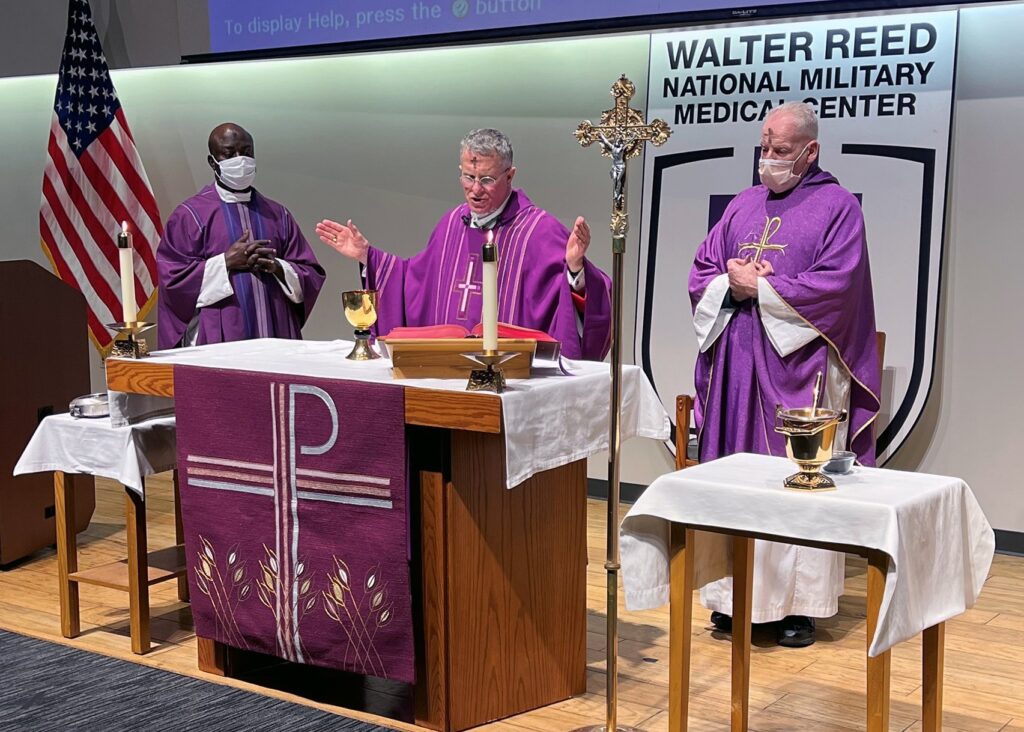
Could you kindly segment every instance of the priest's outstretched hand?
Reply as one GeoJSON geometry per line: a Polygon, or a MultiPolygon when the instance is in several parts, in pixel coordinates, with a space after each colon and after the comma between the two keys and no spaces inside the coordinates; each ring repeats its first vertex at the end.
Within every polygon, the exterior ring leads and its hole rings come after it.
{"type": "Polygon", "coordinates": [[[326,244],[345,256],[355,260],[362,264],[366,264],[368,254],[369,242],[350,219],[345,225],[328,219],[324,219],[316,225],[315,230],[320,239],[326,244]]]}
{"type": "Polygon", "coordinates": [[[579,216],[576,220],[567,242],[566,249],[566,262],[570,272],[577,272],[583,269],[583,261],[587,250],[590,244],[591,232],[583,216],[579,216]]]}

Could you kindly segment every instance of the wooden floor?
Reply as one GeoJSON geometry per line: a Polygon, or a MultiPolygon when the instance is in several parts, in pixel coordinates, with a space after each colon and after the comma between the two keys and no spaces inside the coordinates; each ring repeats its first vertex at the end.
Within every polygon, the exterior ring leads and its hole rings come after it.
{"type": "MultiPolygon", "coordinates": [[[[189,608],[176,600],[174,582],[154,586],[151,597],[154,650],[142,657],[130,653],[126,594],[93,586],[81,587],[82,635],[73,641],[60,637],[55,552],[47,549],[0,573],[0,627],[122,659],[256,691],[402,729],[418,729],[374,714],[346,709],[235,680],[223,680],[201,674],[196,667],[196,650],[189,608]]],[[[861,560],[848,560],[846,590],[837,617],[819,623],[818,644],[806,649],[781,649],[755,632],[751,684],[751,729],[763,732],[787,730],[856,730],[864,728],[865,567],[861,560]]],[[[946,624],[945,730],[1024,730],[1024,559],[998,555],[976,608],[946,624]]],[[[667,609],[632,614],[620,609],[620,669],[619,722],[653,732],[667,729],[668,656],[667,609]]],[[[589,573],[588,694],[478,729],[485,730],[568,730],[581,725],[603,722],[605,710],[604,571],[605,503],[591,500],[588,513],[589,573]]],[[[695,602],[691,730],[728,730],[729,704],[729,642],[709,631],[708,613],[695,602]]],[[[97,510],[89,530],[79,537],[82,568],[124,557],[123,489],[108,481],[97,480],[97,510]]],[[[920,730],[920,642],[913,641],[893,649],[891,730],[920,730]]],[[[151,480],[147,495],[150,549],[172,544],[173,520],[169,473],[151,480]]]]}

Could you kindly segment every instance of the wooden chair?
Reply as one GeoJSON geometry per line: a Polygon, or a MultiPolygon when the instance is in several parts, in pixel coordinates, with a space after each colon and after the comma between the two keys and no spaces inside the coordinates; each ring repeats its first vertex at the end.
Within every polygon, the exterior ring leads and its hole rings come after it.
{"type": "MultiPolygon", "coordinates": [[[[678,395],[676,399],[675,464],[677,470],[686,468],[698,464],[697,445],[696,439],[690,439],[690,425],[694,399],[689,395],[678,395]]],[[[876,342],[878,355],[880,383],[883,370],[886,335],[884,331],[876,331],[876,342]]]]}

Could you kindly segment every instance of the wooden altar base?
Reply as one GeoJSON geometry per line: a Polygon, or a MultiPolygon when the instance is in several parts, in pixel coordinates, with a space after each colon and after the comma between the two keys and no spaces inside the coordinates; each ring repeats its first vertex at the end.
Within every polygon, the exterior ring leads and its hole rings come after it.
{"type": "MultiPolygon", "coordinates": [[[[560,701],[586,691],[586,593],[585,460],[544,472],[511,490],[504,488],[504,437],[497,434],[409,427],[410,475],[420,477],[412,493],[414,562],[413,602],[416,611],[417,679],[413,692],[415,724],[435,730],[459,731],[560,701]]],[[[220,675],[240,673],[255,660],[211,639],[197,638],[200,669],[220,675]]]]}

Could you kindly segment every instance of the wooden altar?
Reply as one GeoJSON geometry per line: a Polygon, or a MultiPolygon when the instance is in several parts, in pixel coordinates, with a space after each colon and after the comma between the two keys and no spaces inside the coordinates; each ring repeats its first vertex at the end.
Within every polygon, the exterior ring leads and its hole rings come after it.
{"type": "MultiPolygon", "coordinates": [[[[586,686],[586,460],[580,460],[538,474],[511,490],[505,487],[505,453],[501,399],[494,394],[435,390],[405,386],[405,421],[409,448],[413,598],[416,626],[415,722],[420,726],[448,732],[466,729],[582,694],[586,686]]],[[[174,368],[171,364],[110,358],[107,362],[107,384],[111,390],[169,397],[174,396],[174,368]]],[[[199,637],[199,667],[213,674],[232,675],[233,648],[199,637]]]]}

